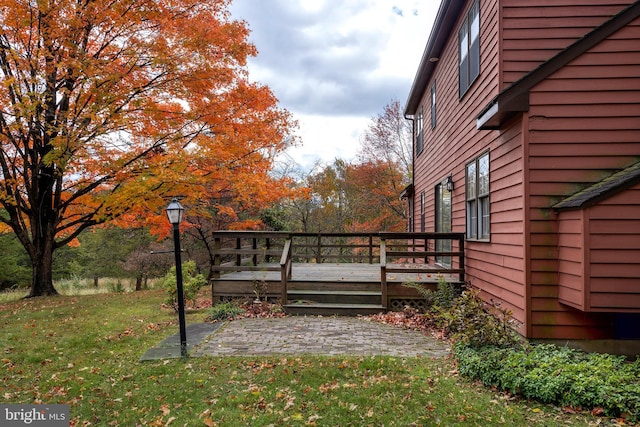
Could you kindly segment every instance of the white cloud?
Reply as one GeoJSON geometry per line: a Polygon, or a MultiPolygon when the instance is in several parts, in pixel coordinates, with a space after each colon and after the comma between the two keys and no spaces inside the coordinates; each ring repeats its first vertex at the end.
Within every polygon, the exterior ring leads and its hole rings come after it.
{"type": "Polygon", "coordinates": [[[304,146],[291,150],[290,155],[301,164],[310,164],[314,158],[329,162],[336,158],[352,159],[356,152],[360,135],[366,128],[370,119],[381,111],[393,99],[406,100],[439,4],[435,1],[397,0],[391,3],[378,0],[313,0],[235,0],[231,8],[233,16],[247,21],[252,32],[250,39],[258,49],[260,55],[250,60],[249,69],[251,78],[269,86],[280,101],[281,106],[290,110],[302,125],[299,133],[304,146]]]}

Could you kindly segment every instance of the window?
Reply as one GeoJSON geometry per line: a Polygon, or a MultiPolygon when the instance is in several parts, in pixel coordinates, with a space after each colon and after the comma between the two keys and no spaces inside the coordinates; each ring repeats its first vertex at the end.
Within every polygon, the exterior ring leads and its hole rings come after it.
{"type": "Polygon", "coordinates": [[[433,130],[436,126],[436,86],[435,82],[434,82],[431,87],[431,126],[433,130]]]}
{"type": "MultiPolygon", "coordinates": [[[[444,182],[437,185],[435,191],[436,210],[435,213],[435,232],[448,233],[452,231],[452,215],[451,192],[446,189],[446,185],[444,182]]],[[[445,251],[450,252],[452,248],[452,244],[450,239],[445,240],[436,240],[436,251],[445,251]]],[[[448,267],[451,266],[451,256],[436,256],[436,262],[448,267]]]]}
{"type": "Polygon", "coordinates": [[[489,153],[485,153],[470,163],[466,167],[466,203],[467,225],[467,239],[488,240],[490,236],[490,214],[489,191],[489,153]]]}
{"type": "Polygon", "coordinates": [[[424,233],[425,231],[425,194],[423,191],[421,194],[421,202],[420,200],[421,206],[420,205],[421,216],[420,231],[424,233]]]}
{"type": "Polygon", "coordinates": [[[418,116],[416,122],[416,155],[418,155],[422,152],[423,148],[423,111],[422,106],[419,111],[418,116]]]}
{"type": "Polygon", "coordinates": [[[463,23],[459,31],[459,97],[462,98],[479,74],[480,62],[480,49],[479,36],[480,28],[479,5],[477,0],[471,6],[463,23]]]}

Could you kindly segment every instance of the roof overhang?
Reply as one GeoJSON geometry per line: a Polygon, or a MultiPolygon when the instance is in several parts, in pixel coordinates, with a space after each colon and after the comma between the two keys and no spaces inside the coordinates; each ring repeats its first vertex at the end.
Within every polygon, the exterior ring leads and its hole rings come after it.
{"type": "Polygon", "coordinates": [[[411,116],[415,115],[418,109],[420,102],[433,73],[443,50],[453,30],[464,5],[466,0],[442,0],[437,14],[426,46],[424,51],[407,100],[405,104],[405,116],[411,116]]]}
{"type": "Polygon", "coordinates": [[[409,184],[404,188],[400,194],[400,198],[403,199],[407,199],[412,197],[414,192],[414,188],[413,184],[409,184]]]}
{"type": "Polygon", "coordinates": [[[536,85],[575,59],[639,17],[640,17],[640,1],[636,1],[606,22],[572,44],[512,84],[495,97],[481,112],[476,119],[476,129],[487,130],[499,129],[509,118],[518,113],[528,111],[529,107],[529,91],[536,85]]]}
{"type": "Polygon", "coordinates": [[[476,127],[483,130],[500,129],[501,125],[517,113],[528,111],[529,107],[529,91],[522,93],[512,93],[510,98],[498,96],[489,103],[478,116],[476,120],[476,127]]]}
{"type": "Polygon", "coordinates": [[[632,187],[640,183],[640,162],[637,162],[622,170],[576,193],[556,204],[552,207],[557,211],[561,211],[577,209],[583,209],[594,205],[619,192],[632,187]]]}

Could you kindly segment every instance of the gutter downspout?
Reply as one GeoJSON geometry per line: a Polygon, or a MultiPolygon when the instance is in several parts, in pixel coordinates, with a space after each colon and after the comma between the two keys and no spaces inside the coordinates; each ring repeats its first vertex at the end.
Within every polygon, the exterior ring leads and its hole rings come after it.
{"type": "MultiPolygon", "coordinates": [[[[415,195],[415,186],[413,185],[415,181],[415,153],[414,144],[416,136],[415,133],[415,115],[407,115],[406,112],[403,116],[405,120],[411,121],[412,137],[411,149],[412,153],[412,163],[411,178],[410,183],[414,188],[413,192],[415,195]]],[[[410,218],[414,218],[414,212],[410,212],[410,218]]],[[[409,224],[409,230],[413,230],[413,224],[409,224]]],[[[412,203],[412,207],[415,208],[415,203],[412,203]]],[[[412,198],[414,197],[412,194],[412,198]]]]}

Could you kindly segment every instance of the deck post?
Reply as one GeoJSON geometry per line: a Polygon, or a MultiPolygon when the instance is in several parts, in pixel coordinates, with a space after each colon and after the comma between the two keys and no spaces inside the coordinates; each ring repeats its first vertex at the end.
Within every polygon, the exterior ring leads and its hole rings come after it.
{"type": "Polygon", "coordinates": [[[321,235],[322,234],[318,233],[317,238],[317,257],[316,259],[317,263],[322,263],[322,254],[321,252],[322,248],[321,241],[321,235]]]}
{"type": "Polygon", "coordinates": [[[380,257],[381,279],[381,304],[384,310],[388,309],[387,308],[388,298],[386,267],[386,243],[385,238],[381,237],[380,244],[380,257]]]}
{"type": "MultiPolygon", "coordinates": [[[[253,265],[256,266],[258,265],[258,254],[254,252],[253,257],[252,255],[253,265]]],[[[255,252],[257,249],[257,238],[254,237],[252,240],[252,248],[255,252]]]]}
{"type": "Polygon", "coordinates": [[[289,237],[285,242],[280,262],[281,272],[281,303],[284,307],[287,303],[288,297],[288,281],[291,277],[292,271],[292,266],[291,253],[292,241],[289,237]]]}
{"type": "Polygon", "coordinates": [[[213,306],[215,304],[214,297],[214,286],[216,279],[220,279],[221,273],[218,268],[221,264],[221,258],[220,253],[222,246],[222,239],[216,236],[214,239],[214,244],[213,269],[211,277],[212,278],[211,283],[211,301],[213,306]]]}
{"type": "Polygon", "coordinates": [[[370,234],[369,237],[369,264],[373,264],[373,235],[370,234]]]}
{"type": "Polygon", "coordinates": [[[242,239],[241,237],[237,237],[236,240],[236,248],[238,252],[236,256],[236,266],[241,266],[242,264],[242,257],[241,253],[242,245],[242,239]]]}

